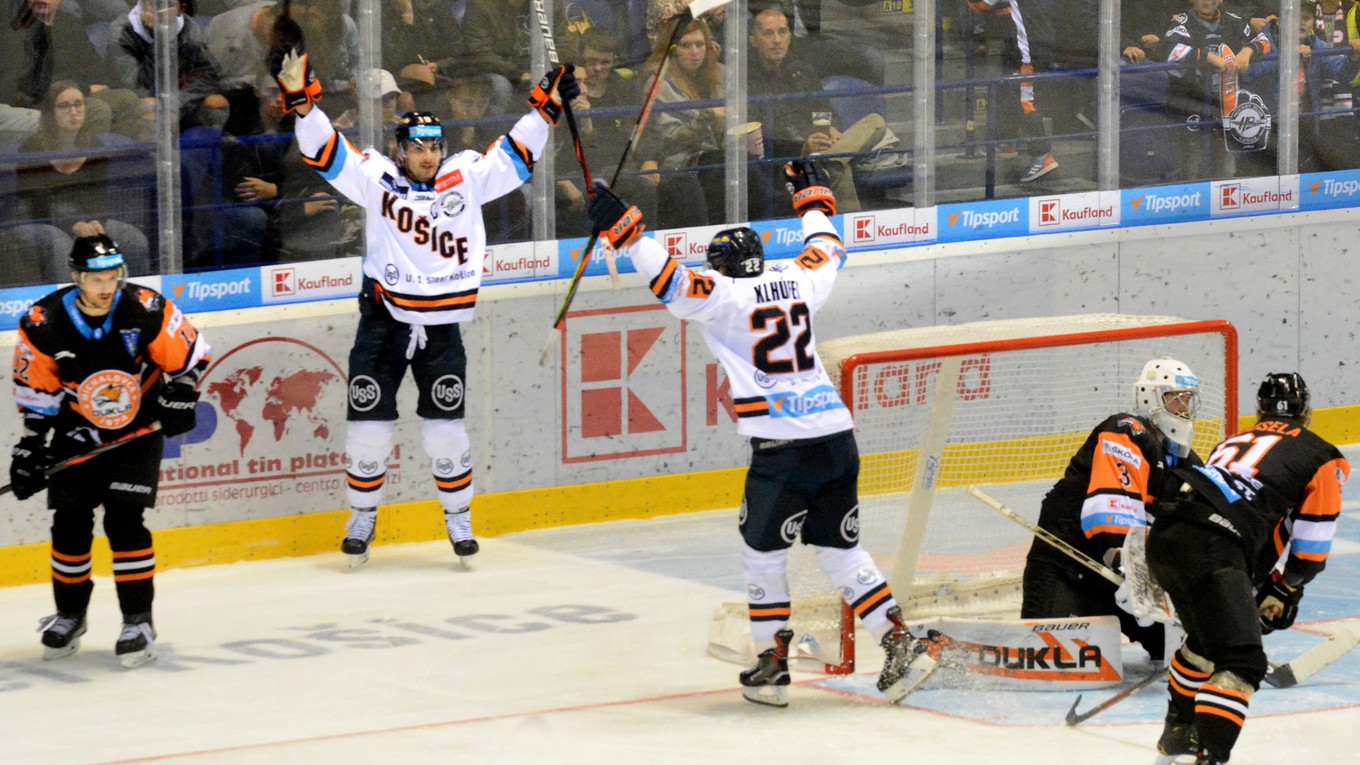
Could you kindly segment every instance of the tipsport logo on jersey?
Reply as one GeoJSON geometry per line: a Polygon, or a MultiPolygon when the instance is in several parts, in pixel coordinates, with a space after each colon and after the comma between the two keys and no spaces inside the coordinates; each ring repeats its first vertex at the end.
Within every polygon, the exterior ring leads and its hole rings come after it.
{"type": "Polygon", "coordinates": [[[166,275],[162,277],[163,290],[183,311],[191,313],[195,312],[254,307],[262,305],[261,271],[258,267],[197,274],[166,275]]]}

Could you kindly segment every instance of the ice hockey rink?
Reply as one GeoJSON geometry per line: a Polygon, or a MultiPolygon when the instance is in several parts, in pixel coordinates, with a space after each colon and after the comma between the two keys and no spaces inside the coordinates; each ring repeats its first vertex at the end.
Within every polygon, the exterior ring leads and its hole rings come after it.
{"type": "MultiPolygon", "coordinates": [[[[7,763],[592,763],[785,763],[910,762],[932,765],[1150,765],[1165,706],[1165,685],[1154,685],[1073,729],[1062,723],[1074,692],[987,692],[929,685],[897,707],[886,704],[872,686],[881,654],[865,640],[860,674],[839,678],[797,673],[787,710],[742,701],[735,679],[740,668],[705,654],[709,618],[718,603],[741,599],[742,588],[734,510],[532,532],[487,539],[472,571],[459,568],[446,542],[377,547],[367,568],[350,573],[340,553],[159,573],[156,615],[161,659],[139,670],[124,670],[112,655],[119,622],[112,584],[98,579],[82,650],[57,662],[42,662],[36,621],[52,609],[47,585],[0,589],[0,762],[7,763]]],[[[1233,765],[1360,763],[1360,649],[1295,688],[1260,690],[1233,765]]],[[[1330,567],[1308,590],[1296,629],[1266,638],[1272,661],[1287,661],[1338,629],[1360,629],[1360,482],[1351,481],[1330,567]]],[[[1131,683],[1148,670],[1133,648],[1124,653],[1131,683]]],[[[1117,691],[1117,687],[1085,693],[1080,709],[1087,710],[1117,691]]]]}

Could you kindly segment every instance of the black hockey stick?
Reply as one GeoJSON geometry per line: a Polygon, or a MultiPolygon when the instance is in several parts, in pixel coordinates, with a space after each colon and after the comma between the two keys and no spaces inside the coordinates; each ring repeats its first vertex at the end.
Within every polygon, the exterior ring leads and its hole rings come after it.
{"type": "MultiPolygon", "coordinates": [[[[560,65],[559,55],[556,48],[544,0],[534,0],[534,9],[540,26],[549,63],[554,66],[560,65]]],[[[564,101],[563,107],[572,139],[576,157],[582,169],[586,186],[588,191],[592,185],[592,178],[582,145],[576,120],[571,105],[564,101]]]]}
{"type": "MultiPolygon", "coordinates": [[[[666,64],[675,48],[678,38],[688,22],[732,1],[730,0],[691,0],[680,16],[660,57],[655,74],[641,105],[637,119],[609,183],[611,188],[616,184],[629,156],[645,128],[660,87],[666,64]]],[[[559,310],[540,358],[540,365],[545,366],[553,349],[560,340],[567,313],[576,293],[585,269],[601,232],[592,226],[592,232],[584,248],[559,310]]]]}
{"type": "MultiPolygon", "coordinates": [[[[67,459],[50,466],[44,471],[44,475],[49,478],[69,468],[87,461],[99,455],[124,445],[132,441],[155,432],[159,432],[162,428],[161,422],[157,421],[79,455],[67,459]]],[[[0,496],[12,492],[12,483],[0,486],[0,496]]]]}
{"type": "Polygon", "coordinates": [[[1083,696],[1079,694],[1066,715],[1065,721],[1068,727],[1073,727],[1131,696],[1158,680],[1166,677],[1166,671],[1154,671],[1137,683],[1122,690],[1086,712],[1078,713],[1077,708],[1083,696]]]}

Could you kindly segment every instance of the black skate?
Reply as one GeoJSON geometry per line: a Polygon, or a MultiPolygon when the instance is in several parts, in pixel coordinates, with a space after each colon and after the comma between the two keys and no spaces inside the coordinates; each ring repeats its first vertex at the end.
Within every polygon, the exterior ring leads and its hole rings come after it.
{"type": "Polygon", "coordinates": [[[352,510],[350,519],[345,526],[346,536],[342,543],[342,552],[347,555],[350,568],[355,569],[364,565],[369,560],[369,547],[376,534],[376,508],[356,508],[352,510]]]}
{"type": "Polygon", "coordinates": [[[470,508],[465,507],[456,512],[445,512],[446,529],[455,553],[463,567],[470,570],[469,559],[478,553],[480,548],[478,543],[473,537],[471,522],[470,508]]]}
{"type": "Polygon", "coordinates": [[[84,614],[59,612],[40,620],[39,630],[42,634],[41,641],[44,647],[44,660],[54,660],[73,654],[79,649],[81,636],[87,631],[87,623],[84,614]]]}
{"type": "Polygon", "coordinates": [[[1201,749],[1198,753],[1197,757],[1194,761],[1194,765],[1227,765],[1228,761],[1228,757],[1222,757],[1206,749],[1201,749]]]}
{"type": "MultiPolygon", "coordinates": [[[[886,613],[892,627],[883,637],[880,643],[885,655],[884,666],[877,682],[877,688],[894,704],[899,703],[923,684],[939,666],[937,660],[927,652],[927,644],[913,636],[905,626],[900,607],[894,606],[886,613]]],[[[931,641],[936,637],[932,630],[931,641]]]]}
{"type": "Polygon", "coordinates": [[[1198,750],[1197,733],[1192,722],[1178,721],[1174,709],[1168,712],[1162,733],[1157,743],[1158,756],[1153,765],[1190,765],[1196,761],[1198,750]]]}
{"type": "Polygon", "coordinates": [[[788,669],[788,650],[794,635],[791,630],[785,629],[777,632],[775,636],[775,647],[764,651],[759,655],[755,666],[740,673],[739,678],[743,688],[743,697],[751,702],[783,708],[788,706],[788,687],[791,681],[788,669]]]}
{"type": "Polygon", "coordinates": [[[115,652],[123,666],[127,668],[137,668],[155,659],[157,655],[154,643],[156,636],[149,611],[148,613],[125,615],[123,627],[115,647],[115,652]]]}

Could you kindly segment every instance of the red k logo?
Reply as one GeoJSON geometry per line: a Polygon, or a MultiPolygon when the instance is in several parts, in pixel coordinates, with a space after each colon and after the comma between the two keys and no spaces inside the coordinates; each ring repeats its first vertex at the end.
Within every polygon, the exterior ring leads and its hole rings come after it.
{"type": "Polygon", "coordinates": [[[563,463],[648,456],[662,453],[683,452],[686,448],[686,397],[684,371],[684,326],[659,305],[569,313],[564,338],[565,361],[563,379],[563,463]]]}

